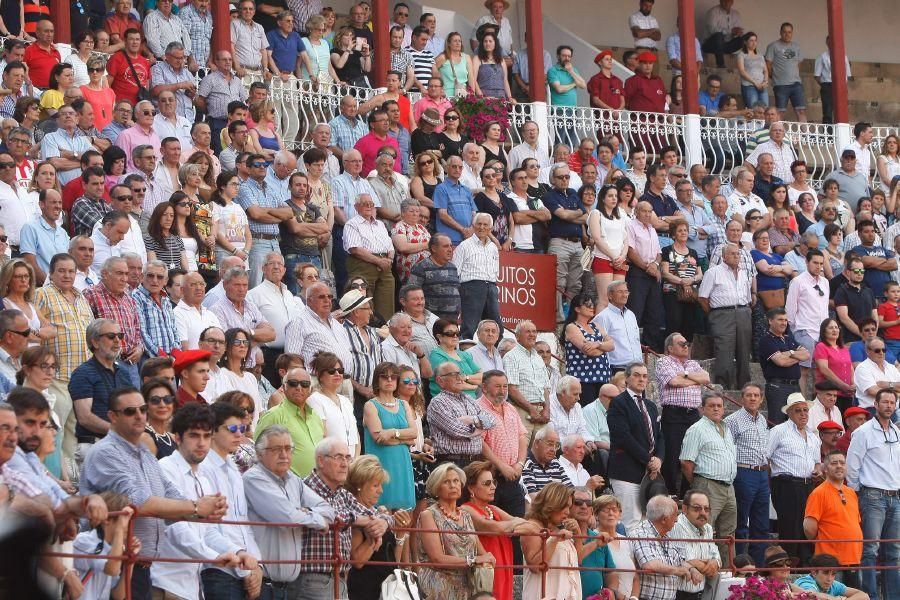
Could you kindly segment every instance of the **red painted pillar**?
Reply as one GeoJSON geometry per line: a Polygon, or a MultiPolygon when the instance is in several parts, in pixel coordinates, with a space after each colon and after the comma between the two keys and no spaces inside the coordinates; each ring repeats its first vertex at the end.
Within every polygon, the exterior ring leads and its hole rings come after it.
{"type": "Polygon", "coordinates": [[[525,4],[526,18],[526,29],[528,36],[526,40],[529,69],[529,84],[531,100],[535,102],[547,102],[546,85],[546,74],[544,70],[544,43],[542,22],[543,18],[542,9],[542,0],[526,0],[525,4]]]}
{"type": "Polygon", "coordinates": [[[213,21],[212,44],[211,50],[213,58],[218,51],[230,51],[231,47],[229,0],[213,0],[210,6],[213,21]]]}
{"type": "Polygon", "coordinates": [[[681,46],[681,57],[683,80],[683,102],[685,114],[699,114],[699,90],[697,84],[699,74],[697,66],[698,57],[696,55],[695,41],[696,37],[694,0],[679,0],[679,7],[680,27],[679,31],[681,46]]]}
{"type": "Polygon", "coordinates": [[[828,28],[831,42],[829,48],[832,66],[832,93],[834,109],[834,123],[849,123],[849,106],[846,61],[846,51],[844,35],[844,27],[843,4],[842,0],[827,0],[828,28]]]}
{"type": "Polygon", "coordinates": [[[64,43],[68,44],[72,42],[71,31],[71,22],[70,18],[71,0],[50,0],[50,14],[55,27],[55,41],[58,43],[64,43]]]}
{"type": "Polygon", "coordinates": [[[390,54],[390,9],[388,0],[372,0],[372,15],[375,52],[373,58],[372,71],[369,76],[374,87],[383,87],[386,82],[386,74],[391,65],[390,54]]]}

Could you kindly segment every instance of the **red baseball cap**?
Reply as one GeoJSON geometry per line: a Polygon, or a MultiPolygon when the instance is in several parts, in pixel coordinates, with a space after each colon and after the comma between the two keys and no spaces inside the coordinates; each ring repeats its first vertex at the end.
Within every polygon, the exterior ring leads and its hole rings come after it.
{"type": "Polygon", "coordinates": [[[613,57],[613,53],[612,51],[607,49],[608,50],[603,50],[596,55],[594,59],[595,64],[599,64],[602,59],[607,56],[613,57]]]}

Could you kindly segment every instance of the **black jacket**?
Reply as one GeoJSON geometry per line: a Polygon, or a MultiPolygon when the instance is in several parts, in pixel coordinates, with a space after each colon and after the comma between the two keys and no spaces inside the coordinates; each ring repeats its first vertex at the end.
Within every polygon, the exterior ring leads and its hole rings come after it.
{"type": "Polygon", "coordinates": [[[664,448],[657,408],[655,404],[645,399],[643,401],[651,421],[654,438],[654,446],[651,450],[644,417],[631,396],[630,391],[626,391],[612,399],[608,412],[607,418],[610,434],[610,450],[608,466],[608,478],[640,484],[646,472],[648,462],[654,456],[662,460],[664,456],[664,448]]]}

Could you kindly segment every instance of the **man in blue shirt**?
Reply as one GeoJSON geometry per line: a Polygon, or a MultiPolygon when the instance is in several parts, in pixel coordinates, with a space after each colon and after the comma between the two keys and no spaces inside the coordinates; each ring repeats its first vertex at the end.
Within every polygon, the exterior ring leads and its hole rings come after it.
{"type": "Polygon", "coordinates": [[[884,301],[884,284],[891,279],[891,272],[897,270],[898,266],[895,252],[875,244],[875,229],[874,222],[868,219],[858,221],[856,229],[862,243],[850,250],[861,257],[865,270],[864,281],[872,290],[877,302],[880,303],[884,301]]]}
{"type": "Polygon", "coordinates": [[[841,582],[836,580],[837,569],[842,566],[837,558],[831,554],[821,553],[811,557],[809,561],[810,574],[799,577],[794,581],[793,585],[805,591],[816,593],[821,598],[823,594],[836,598],[844,598],[848,600],[868,600],[868,595],[860,590],[848,586],[841,582]]]}
{"type": "Polygon", "coordinates": [[[451,156],[447,162],[447,175],[445,181],[436,187],[433,198],[434,208],[437,212],[437,231],[447,235],[455,246],[472,235],[474,231],[472,226],[476,208],[471,191],[460,183],[460,179],[463,169],[463,160],[457,156],[451,156]]]}
{"type": "Polygon", "coordinates": [[[550,174],[552,188],[545,193],[543,202],[552,215],[549,223],[548,232],[550,238],[548,252],[557,256],[557,292],[558,320],[565,318],[563,303],[571,299],[581,291],[581,276],[583,269],[580,260],[583,249],[581,244],[582,226],[587,221],[587,213],[575,190],[569,188],[570,173],[567,165],[561,163],[551,167],[550,174]]]}
{"type": "Polygon", "coordinates": [[[718,112],[719,102],[722,96],[721,88],[722,82],[721,77],[715,73],[708,76],[706,83],[708,88],[699,92],[700,114],[706,116],[715,116],[718,112]]]}
{"type": "MultiPolygon", "coordinates": [[[[667,167],[661,163],[656,163],[648,168],[647,175],[648,180],[646,191],[639,197],[640,201],[646,201],[652,205],[654,217],[651,224],[657,231],[661,248],[672,245],[673,241],[668,234],[670,221],[682,219],[682,215],[675,201],[664,192],[667,178],[667,167]]],[[[680,172],[675,169],[680,169],[681,178],[685,178],[685,173],[683,167],[677,166],[672,168],[675,173],[669,173],[677,176],[680,172]]]]}
{"type": "MultiPolygon", "coordinates": [[[[873,318],[866,318],[858,321],[858,326],[860,333],[860,339],[849,344],[850,357],[854,367],[859,363],[867,360],[866,345],[870,339],[877,337],[878,328],[878,324],[873,318]]],[[[888,347],[885,348],[885,362],[894,365],[897,363],[897,355],[888,347]]]]}
{"type": "MultiPolygon", "coordinates": [[[[290,11],[284,10],[277,15],[277,28],[268,32],[267,36],[273,60],[281,73],[282,79],[287,80],[293,74],[300,79],[302,63],[310,63],[305,47],[300,36],[294,29],[294,17],[290,11]]],[[[308,67],[308,71],[312,71],[312,69],[308,67]]]]}

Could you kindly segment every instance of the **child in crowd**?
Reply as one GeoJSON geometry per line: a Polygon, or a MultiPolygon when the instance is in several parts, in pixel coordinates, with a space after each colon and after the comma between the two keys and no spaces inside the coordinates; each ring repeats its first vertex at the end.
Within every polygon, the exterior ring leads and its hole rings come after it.
{"type": "MultiPolygon", "coordinates": [[[[104,492],[100,494],[106,503],[109,512],[120,512],[124,514],[110,517],[107,523],[91,530],[78,534],[74,541],[74,553],[79,554],[94,554],[104,557],[94,559],[78,558],[74,559],[74,567],[80,576],[84,589],[81,600],[105,600],[111,598],[118,600],[125,599],[125,591],[122,561],[111,557],[119,557],[123,554],[129,522],[135,511],[129,505],[129,499],[125,495],[112,492],[104,492]]],[[[141,545],[139,539],[133,536],[128,549],[134,554],[139,554],[141,545]]]]}
{"type": "Polygon", "coordinates": [[[879,327],[882,331],[882,335],[886,346],[895,356],[900,350],[900,284],[892,281],[885,284],[884,291],[886,297],[886,301],[878,306],[878,310],[879,327]]]}
{"type": "Polygon", "coordinates": [[[813,556],[809,562],[810,573],[797,578],[794,582],[794,587],[806,592],[811,592],[818,598],[825,600],[830,600],[839,598],[849,600],[869,600],[869,595],[857,589],[848,587],[844,584],[836,580],[836,569],[841,566],[837,558],[830,554],[821,553],[813,556]]]}

